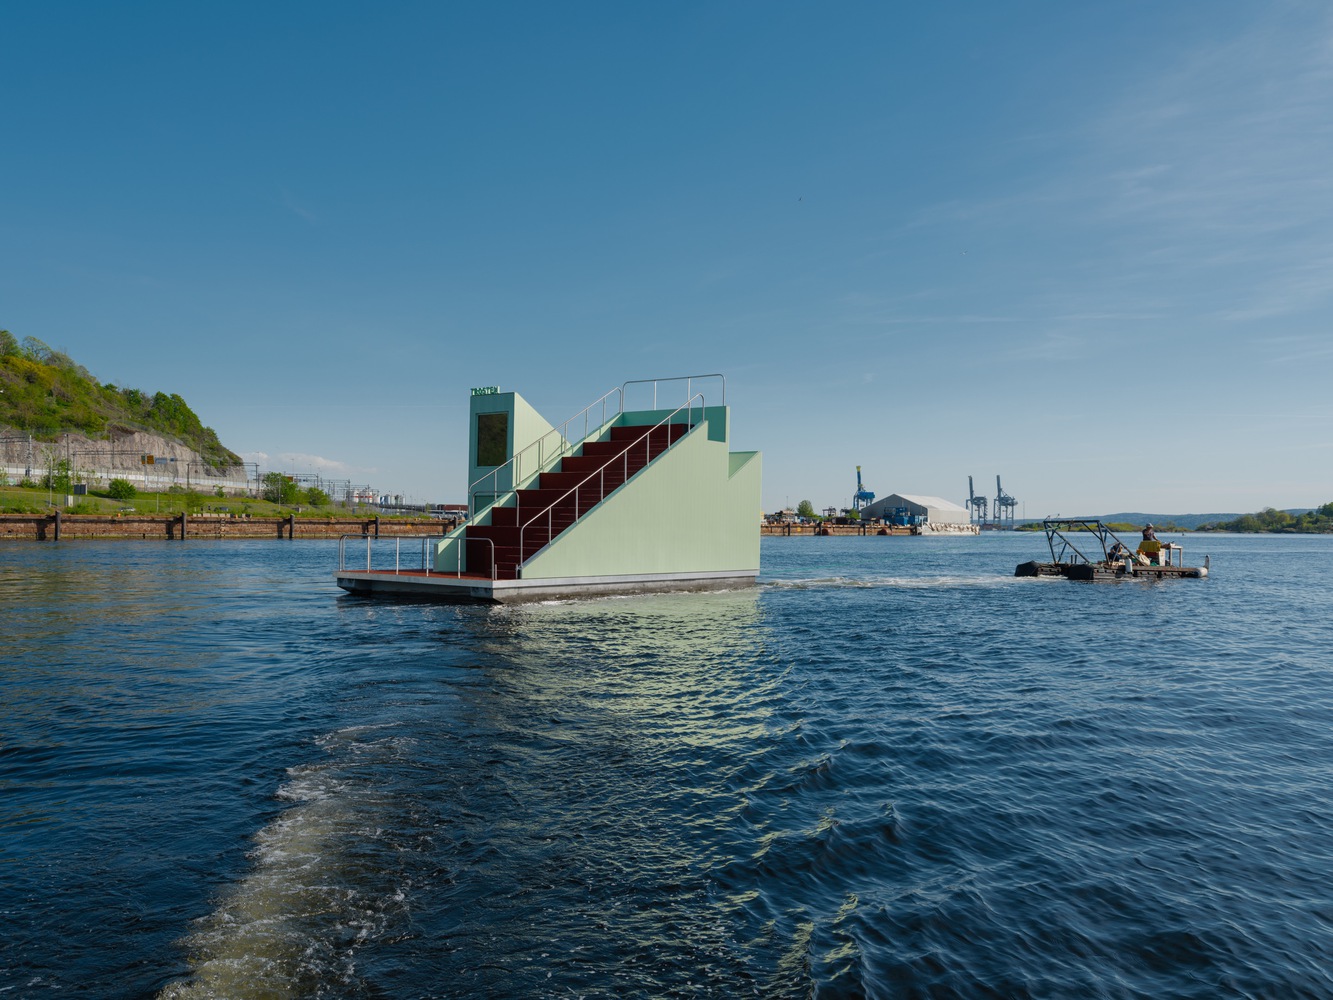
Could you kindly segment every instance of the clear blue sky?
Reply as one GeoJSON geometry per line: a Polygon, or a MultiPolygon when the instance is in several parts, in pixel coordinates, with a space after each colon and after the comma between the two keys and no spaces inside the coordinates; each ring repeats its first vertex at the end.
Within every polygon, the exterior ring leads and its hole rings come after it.
{"type": "Polygon", "coordinates": [[[1318,505],[1333,499],[1333,16],[1327,3],[1205,3],[254,3],[6,4],[0,14],[5,57],[0,113],[0,326],[66,351],[104,381],[182,394],[229,447],[269,469],[322,472],[420,499],[459,501],[465,495],[468,388],[482,384],[516,390],[557,421],[625,379],[719,371],[728,375],[735,448],[764,450],[764,506],[849,504],[858,463],[871,490],[965,497],[968,474],[991,496],[997,472],[1027,517],[1135,510],[1178,513],[1318,505]]]}

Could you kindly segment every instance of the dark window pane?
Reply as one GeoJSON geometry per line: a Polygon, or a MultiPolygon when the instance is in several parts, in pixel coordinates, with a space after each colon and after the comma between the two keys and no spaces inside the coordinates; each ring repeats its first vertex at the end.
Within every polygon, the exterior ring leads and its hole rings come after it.
{"type": "Polygon", "coordinates": [[[478,414],[477,420],[477,466],[498,466],[507,462],[508,412],[478,414]]]}

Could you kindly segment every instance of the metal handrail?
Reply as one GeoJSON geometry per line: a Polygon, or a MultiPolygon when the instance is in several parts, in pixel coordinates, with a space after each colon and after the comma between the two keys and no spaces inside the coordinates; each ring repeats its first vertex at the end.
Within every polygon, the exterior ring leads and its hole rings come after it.
{"type": "Polygon", "coordinates": [[[553,434],[557,435],[560,443],[558,452],[551,460],[556,460],[573,450],[568,433],[568,427],[582,416],[584,424],[583,434],[579,441],[587,438],[589,431],[589,413],[600,404],[602,408],[601,426],[607,423],[607,400],[613,395],[618,395],[618,407],[611,419],[624,411],[624,386],[611,389],[560,425],[558,429],[553,427],[536,440],[523,448],[503,464],[494,468],[468,486],[469,516],[475,515],[474,500],[477,495],[496,497],[501,495],[498,484],[499,474],[512,464],[514,489],[522,478],[520,460],[532,450],[537,448],[537,468],[539,472],[548,464],[544,451],[545,442],[553,434]],[[488,478],[493,480],[493,493],[482,493],[476,488],[488,478]]]}
{"type": "MultiPolygon", "coordinates": [[[[534,526],[545,515],[547,538],[545,545],[549,545],[553,537],[553,510],[572,495],[574,496],[574,524],[584,516],[580,509],[579,491],[596,477],[599,486],[598,503],[606,498],[605,483],[605,472],[619,457],[622,462],[622,467],[628,482],[628,458],[631,451],[639,442],[629,442],[621,454],[611,456],[598,470],[590,473],[532,518],[519,526],[519,567],[525,562],[525,533],[528,528],[534,526]]],[[[644,444],[646,458],[651,462],[651,441],[653,432],[672,421],[681,411],[688,411],[688,425],[692,430],[696,425],[692,416],[695,398],[699,401],[701,424],[705,413],[705,402],[703,393],[698,393],[662,420],[649,428],[641,438],[644,444]]],[[[667,449],[673,444],[668,433],[667,449]]]]}
{"type": "MultiPolygon", "coordinates": [[[[372,568],[372,543],[394,541],[395,553],[393,576],[403,573],[401,561],[401,542],[406,539],[420,540],[422,546],[419,569],[411,572],[424,571],[428,578],[432,573],[431,561],[426,556],[427,542],[436,540],[443,541],[449,536],[443,535],[417,535],[376,537],[372,535],[344,534],[339,537],[338,552],[338,572],[354,571],[347,564],[346,543],[348,539],[364,540],[366,544],[366,555],[365,572],[390,572],[386,570],[376,570],[372,568]]],[[[494,541],[487,538],[459,538],[458,557],[455,577],[462,578],[463,547],[470,541],[486,542],[491,547],[491,576],[494,580],[497,574],[494,541]]],[[[447,572],[434,571],[436,575],[449,576],[447,572]]]]}
{"type": "Polygon", "coordinates": [[[686,388],[687,400],[692,401],[695,396],[692,391],[692,383],[694,379],[716,378],[722,380],[722,392],[721,405],[726,405],[726,382],[725,375],[721,373],[709,373],[696,375],[680,376],[658,379],[648,379],[632,380],[622,383],[622,408],[624,404],[624,392],[629,385],[644,384],[651,384],[653,388],[653,409],[657,409],[657,383],[684,381],[687,383],[686,388]]]}
{"type": "Polygon", "coordinates": [[[1108,538],[1123,547],[1123,543],[1113,531],[1098,519],[1072,518],[1047,518],[1043,522],[1053,560],[1058,563],[1064,563],[1068,552],[1072,551],[1078,558],[1067,560],[1071,563],[1079,562],[1090,563],[1094,561],[1077,547],[1066,532],[1077,529],[1092,535],[1101,545],[1103,562],[1109,557],[1110,548],[1107,543],[1108,538]],[[1060,552],[1055,551],[1057,538],[1060,543],[1060,552]]]}
{"type": "Polygon", "coordinates": [[[485,542],[490,546],[491,554],[490,563],[492,580],[497,579],[497,565],[495,555],[495,545],[493,540],[488,538],[469,538],[465,534],[459,537],[456,549],[458,556],[455,577],[462,578],[461,564],[466,546],[471,542],[485,542]]]}

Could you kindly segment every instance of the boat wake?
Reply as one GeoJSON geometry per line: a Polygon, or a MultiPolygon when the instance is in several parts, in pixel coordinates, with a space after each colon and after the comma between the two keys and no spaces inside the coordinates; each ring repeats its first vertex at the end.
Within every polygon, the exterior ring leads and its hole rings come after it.
{"type": "Polygon", "coordinates": [[[994,575],[980,576],[940,575],[936,576],[906,577],[883,576],[879,577],[852,577],[840,576],[800,579],[760,579],[757,584],[762,587],[799,590],[818,589],[945,589],[990,588],[1011,586],[1014,579],[1010,576],[994,575]]]}
{"type": "MultiPolygon", "coordinates": [[[[357,982],[355,959],[357,947],[380,936],[406,907],[407,887],[392,880],[367,892],[364,864],[368,846],[386,836],[375,820],[381,795],[363,780],[352,776],[364,768],[349,768],[345,759],[292,767],[276,797],[295,804],[255,835],[251,872],[223,896],[216,910],[202,919],[183,943],[191,956],[192,975],[163,989],[160,1000],[201,1000],[205,998],[286,998],[312,995],[318,985],[336,982],[349,989],[357,982]],[[346,877],[355,866],[356,878],[346,877]]],[[[396,750],[393,739],[360,742],[364,728],[337,732],[323,741],[325,751],[352,749],[354,757],[379,756],[396,750]]]]}

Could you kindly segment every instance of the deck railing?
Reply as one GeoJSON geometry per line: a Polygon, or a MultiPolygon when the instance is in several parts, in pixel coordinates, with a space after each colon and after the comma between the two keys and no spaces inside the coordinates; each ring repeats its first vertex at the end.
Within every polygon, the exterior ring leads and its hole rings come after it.
{"type": "Polygon", "coordinates": [[[451,536],[435,535],[386,536],[378,538],[369,535],[345,534],[339,537],[338,552],[338,572],[368,572],[391,573],[395,575],[423,573],[427,576],[463,577],[464,546],[469,542],[484,542],[491,547],[491,577],[495,578],[495,547],[492,540],[484,538],[472,539],[458,538],[453,546],[457,565],[453,571],[434,568],[434,563],[437,547],[429,543],[441,543],[451,536]],[[373,558],[388,547],[391,542],[393,549],[393,569],[373,566],[373,558]],[[349,546],[348,541],[365,543],[365,566],[349,564],[349,549],[360,549],[357,545],[349,546]],[[409,565],[403,564],[404,542],[421,543],[415,567],[411,565],[411,552],[408,556],[409,565]]]}
{"type": "Polygon", "coordinates": [[[629,380],[621,385],[622,401],[626,398],[626,393],[630,386],[641,385],[652,385],[652,409],[657,409],[658,385],[664,383],[685,382],[685,398],[689,400],[694,398],[693,383],[698,380],[709,379],[717,379],[721,381],[721,400],[720,405],[726,406],[726,383],[725,376],[719,372],[708,374],[682,376],[654,379],[629,380]]]}

